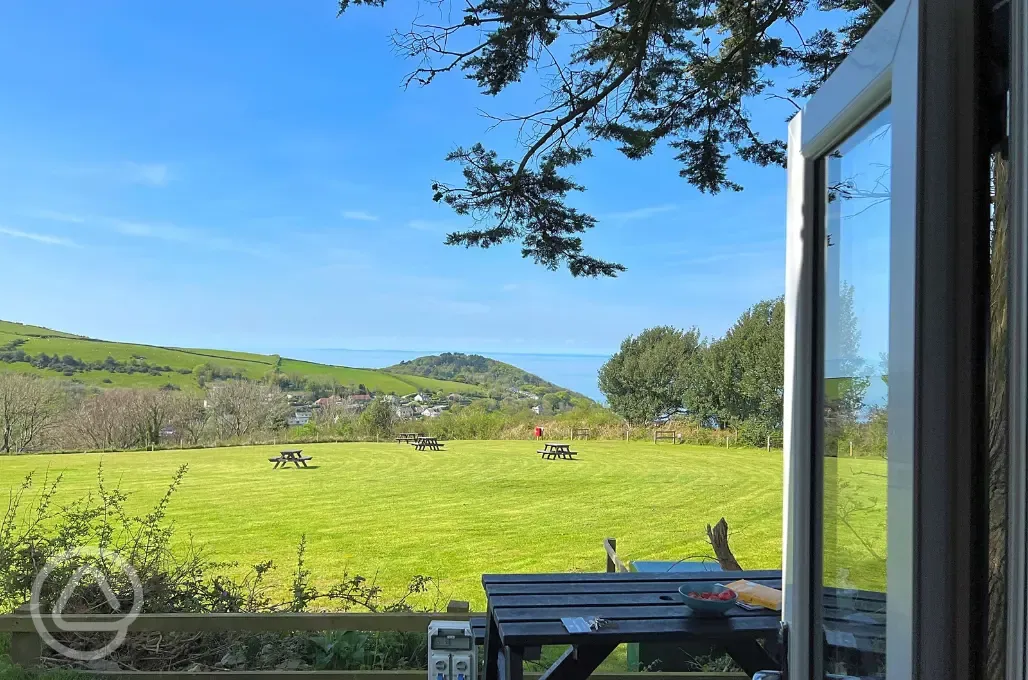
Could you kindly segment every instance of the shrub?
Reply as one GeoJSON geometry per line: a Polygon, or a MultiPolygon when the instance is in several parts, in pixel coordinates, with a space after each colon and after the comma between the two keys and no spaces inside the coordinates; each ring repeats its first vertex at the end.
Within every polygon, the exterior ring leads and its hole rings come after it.
{"type": "MultiPolygon", "coordinates": [[[[268,582],[276,567],[271,561],[255,565],[242,578],[225,575],[232,565],[216,562],[187,541],[174,541],[174,528],[166,519],[167,508],[187,472],[184,465],[175,475],[162,499],[145,515],[131,516],[126,507],[127,493],[106,484],[102,467],[98,469],[96,489],[85,497],[64,505],[56,502],[62,478],[43,480],[36,498],[28,498],[35,485],[31,474],[14,493],[0,522],[0,611],[9,611],[27,601],[37,572],[57,556],[72,555],[56,569],[40,591],[41,610],[50,611],[72,574],[83,568],[102,574],[124,612],[133,604],[132,584],[110,555],[116,553],[135,568],[143,587],[143,612],[248,612],[307,611],[314,607],[345,611],[410,611],[409,599],[427,593],[430,579],[414,576],[402,597],[387,603],[379,587],[362,576],[346,574],[326,591],[318,588],[305,562],[306,540],[301,536],[287,597],[278,600],[268,582]],[[102,554],[68,552],[82,545],[101,549],[102,554]],[[176,552],[171,546],[180,544],[188,546],[176,552]]],[[[149,671],[308,668],[323,663],[354,668],[406,668],[425,661],[417,656],[424,641],[398,634],[382,634],[345,638],[362,640],[363,654],[325,656],[323,642],[345,634],[279,634],[222,631],[199,633],[133,633],[108,658],[121,668],[149,671]]],[[[87,575],[74,590],[63,611],[67,613],[111,613],[105,592],[87,575]]],[[[97,649],[109,641],[106,633],[66,633],[55,636],[64,644],[78,649],[97,649]]],[[[72,668],[74,662],[61,656],[44,657],[46,665],[72,668]]]]}

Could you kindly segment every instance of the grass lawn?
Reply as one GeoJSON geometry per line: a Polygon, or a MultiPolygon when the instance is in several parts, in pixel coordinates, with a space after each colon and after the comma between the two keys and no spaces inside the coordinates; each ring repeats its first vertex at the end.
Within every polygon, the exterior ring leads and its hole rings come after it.
{"type": "MultiPolygon", "coordinates": [[[[189,472],[170,509],[182,541],[190,535],[219,558],[248,565],[272,558],[284,583],[294,563],[296,545],[303,533],[307,536],[309,565],[321,585],[337,580],[347,571],[376,579],[388,596],[398,594],[411,576],[421,573],[438,579],[442,598],[469,599],[477,609],[485,604],[479,580],[483,572],[600,571],[604,566],[603,537],[616,537],[623,558],[672,560],[709,555],[704,528],[723,516],[730,522],[732,549],[745,568],[781,567],[782,453],[681,445],[615,442],[575,442],[579,461],[544,461],[534,452],[538,444],[526,441],[448,441],[445,452],[419,453],[408,445],[351,443],[303,445],[315,468],[275,470],[266,459],[283,447],[268,446],[133,453],[37,455],[0,458],[0,493],[18,484],[27,472],[64,474],[62,497],[66,502],[94,488],[97,467],[102,460],[108,482],[118,481],[140,511],[159,497],[178,466],[188,462],[189,472]]],[[[845,483],[835,504],[846,521],[839,526],[836,564],[850,567],[847,579],[860,587],[884,589],[884,564],[868,550],[884,556],[885,463],[877,459],[838,459],[837,474],[845,483]]]]}

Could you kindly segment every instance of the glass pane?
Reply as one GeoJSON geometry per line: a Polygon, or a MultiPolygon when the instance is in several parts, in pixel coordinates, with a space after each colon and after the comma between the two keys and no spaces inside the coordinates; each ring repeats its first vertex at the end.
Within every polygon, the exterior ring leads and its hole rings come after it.
{"type": "Polygon", "coordinates": [[[887,107],[826,156],[824,274],[823,557],[825,672],[885,677],[885,640],[887,445],[891,124],[887,107]]]}

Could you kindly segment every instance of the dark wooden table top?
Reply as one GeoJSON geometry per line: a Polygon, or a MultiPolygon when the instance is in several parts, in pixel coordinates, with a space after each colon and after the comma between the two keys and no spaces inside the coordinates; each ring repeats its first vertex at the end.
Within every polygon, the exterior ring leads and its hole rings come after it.
{"type": "Polygon", "coordinates": [[[565,450],[570,448],[570,444],[553,442],[549,442],[544,444],[544,448],[546,449],[565,450]]]}
{"type": "MultiPolygon", "coordinates": [[[[737,606],[721,617],[692,616],[678,592],[680,586],[698,582],[726,583],[742,579],[781,589],[781,571],[770,571],[716,572],[516,574],[484,575],[483,582],[491,612],[504,646],[531,647],[547,644],[564,644],[681,641],[687,639],[722,641],[773,636],[778,633],[781,612],[765,609],[749,611],[737,606]],[[569,634],[560,618],[598,616],[613,622],[611,626],[583,634],[569,634]]],[[[826,589],[824,626],[828,643],[833,646],[884,653],[885,635],[885,594],[826,589]]]]}
{"type": "Polygon", "coordinates": [[[288,457],[300,455],[303,451],[299,449],[292,449],[290,450],[284,450],[280,451],[280,454],[285,457],[288,457]]]}

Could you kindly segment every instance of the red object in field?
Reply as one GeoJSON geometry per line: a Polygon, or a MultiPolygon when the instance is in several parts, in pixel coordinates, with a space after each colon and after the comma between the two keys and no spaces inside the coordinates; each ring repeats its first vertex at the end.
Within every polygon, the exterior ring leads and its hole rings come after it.
{"type": "Polygon", "coordinates": [[[535,427],[535,437],[540,439],[543,435],[543,428],[541,427],[535,427]]]}

